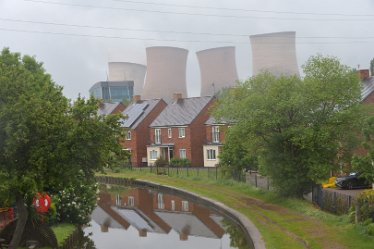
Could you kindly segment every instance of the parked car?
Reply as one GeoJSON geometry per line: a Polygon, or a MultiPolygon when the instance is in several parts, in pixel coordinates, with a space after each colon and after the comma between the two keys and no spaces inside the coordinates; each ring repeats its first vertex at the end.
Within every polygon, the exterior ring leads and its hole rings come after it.
{"type": "Polygon", "coordinates": [[[365,178],[361,177],[359,173],[357,172],[353,172],[348,175],[349,176],[338,177],[336,178],[335,185],[340,188],[345,189],[350,189],[365,188],[369,188],[372,186],[371,185],[365,178]]]}

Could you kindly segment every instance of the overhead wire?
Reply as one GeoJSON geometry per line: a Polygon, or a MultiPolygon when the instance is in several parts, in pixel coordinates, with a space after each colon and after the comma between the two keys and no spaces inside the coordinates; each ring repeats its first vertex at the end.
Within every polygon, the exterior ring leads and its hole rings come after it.
{"type": "MultiPolygon", "coordinates": [[[[336,18],[312,18],[290,17],[273,17],[255,16],[251,16],[245,15],[247,16],[229,15],[216,14],[198,13],[194,13],[173,11],[153,10],[130,8],[119,7],[101,6],[82,4],[68,3],[40,0],[24,0],[22,1],[44,4],[56,5],[67,6],[71,6],[87,8],[97,8],[102,9],[117,10],[139,12],[143,12],[163,14],[185,15],[190,16],[216,17],[226,18],[241,19],[262,19],[285,20],[295,20],[318,21],[341,21],[345,22],[350,21],[373,21],[374,19],[362,18],[358,19],[336,18]]],[[[360,16],[354,16],[357,17],[362,17],[360,16]]]]}

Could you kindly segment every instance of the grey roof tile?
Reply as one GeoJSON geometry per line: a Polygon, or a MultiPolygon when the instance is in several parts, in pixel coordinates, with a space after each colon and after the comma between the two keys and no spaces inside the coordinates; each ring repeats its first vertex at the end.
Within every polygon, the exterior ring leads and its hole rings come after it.
{"type": "Polygon", "coordinates": [[[206,96],[204,97],[200,97],[186,98],[178,100],[168,104],[168,105],[160,114],[150,125],[152,127],[177,126],[182,126],[191,124],[192,122],[209,102],[214,98],[210,96],[206,96]]]}
{"type": "Polygon", "coordinates": [[[154,108],[159,102],[164,100],[158,99],[151,99],[149,100],[142,100],[142,101],[130,104],[122,113],[123,115],[127,117],[127,118],[122,120],[122,127],[131,128],[131,129],[135,129],[154,108]]]}
{"type": "Polygon", "coordinates": [[[361,94],[361,100],[365,100],[374,90],[374,78],[373,76],[366,79],[361,82],[362,83],[361,94]]]}
{"type": "Polygon", "coordinates": [[[98,114],[101,115],[107,115],[112,114],[112,113],[117,106],[121,104],[122,103],[102,103],[102,104],[98,110],[98,114]]]}

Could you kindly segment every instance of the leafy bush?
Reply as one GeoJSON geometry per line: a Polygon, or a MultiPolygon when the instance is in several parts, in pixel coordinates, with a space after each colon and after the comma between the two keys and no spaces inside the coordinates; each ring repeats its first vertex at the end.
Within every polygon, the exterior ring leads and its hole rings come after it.
{"type": "Polygon", "coordinates": [[[170,165],[173,166],[183,167],[187,167],[191,165],[191,162],[186,158],[172,158],[170,161],[170,165]]]}
{"type": "Polygon", "coordinates": [[[159,167],[167,167],[168,165],[168,161],[166,159],[158,158],[155,162],[154,166],[159,167]]]}
{"type": "Polygon", "coordinates": [[[373,221],[374,223],[374,190],[366,190],[360,194],[357,200],[360,208],[360,222],[370,219],[372,223],[373,221]]]}
{"type": "Polygon", "coordinates": [[[83,181],[81,182],[83,183],[74,185],[67,186],[64,190],[60,191],[56,194],[53,199],[56,204],[56,212],[57,210],[56,218],[58,222],[62,222],[76,224],[86,224],[89,220],[89,216],[96,205],[96,201],[97,185],[88,183],[83,181]]]}

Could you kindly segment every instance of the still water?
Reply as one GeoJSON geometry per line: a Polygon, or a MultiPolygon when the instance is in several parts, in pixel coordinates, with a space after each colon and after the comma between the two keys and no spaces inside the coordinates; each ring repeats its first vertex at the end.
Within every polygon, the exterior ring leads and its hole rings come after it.
{"type": "Polygon", "coordinates": [[[242,230],[227,218],[214,212],[207,207],[176,195],[154,189],[126,187],[111,185],[104,185],[101,189],[96,207],[91,216],[90,225],[83,230],[85,234],[96,249],[122,249],[126,248],[137,249],[185,249],[189,248],[198,249],[216,248],[221,249],[237,248],[242,249],[250,249],[242,230]]]}

